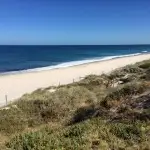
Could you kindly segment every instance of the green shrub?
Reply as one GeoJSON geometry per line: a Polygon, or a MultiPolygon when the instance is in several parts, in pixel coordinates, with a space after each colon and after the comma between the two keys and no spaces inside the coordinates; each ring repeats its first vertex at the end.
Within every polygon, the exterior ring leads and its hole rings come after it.
{"type": "Polygon", "coordinates": [[[84,125],[79,125],[77,124],[73,126],[68,128],[68,130],[66,130],[65,134],[64,132],[64,136],[68,138],[79,137],[83,136],[83,135],[86,131],[86,126],[84,125]]]}
{"type": "Polygon", "coordinates": [[[49,137],[47,140],[47,135],[45,134],[44,136],[44,133],[38,132],[33,132],[29,133],[26,133],[23,135],[16,136],[9,144],[8,142],[6,146],[9,148],[16,150],[46,150],[45,148],[47,147],[48,149],[48,145],[47,145],[49,141],[48,142],[49,137]]]}
{"type": "MultiPolygon", "coordinates": [[[[97,101],[97,99],[94,93],[83,87],[78,86],[67,88],[64,87],[59,89],[55,92],[50,94],[51,93],[44,92],[43,94],[43,98],[42,95],[36,99],[37,95],[39,95],[38,91],[35,92],[30,95],[26,101],[25,96],[23,98],[22,97],[20,101],[16,102],[17,107],[28,117],[27,122],[28,120],[28,125],[32,127],[33,126],[49,122],[58,120],[69,119],[75,110],[83,106],[88,105],[95,104],[97,101]],[[46,95],[45,97],[44,95],[45,93],[46,95]],[[42,96],[42,98],[40,101],[40,99],[42,96]]],[[[41,89],[40,92],[41,94],[41,89]]]]}
{"type": "Polygon", "coordinates": [[[98,118],[94,118],[78,124],[67,127],[55,129],[51,129],[53,128],[47,126],[47,127],[35,132],[30,132],[18,135],[17,135],[13,138],[6,144],[8,148],[18,150],[36,150],[63,149],[70,150],[79,149],[83,150],[85,149],[89,150],[94,149],[103,149],[105,150],[110,149],[114,149],[118,150],[127,148],[134,149],[136,144],[138,149],[142,149],[144,150],[144,145],[143,145],[145,142],[145,147],[147,147],[147,143],[149,139],[147,137],[149,134],[148,130],[149,130],[146,124],[142,125],[141,123],[126,124],[120,123],[113,123],[104,121],[98,118]]]}
{"type": "Polygon", "coordinates": [[[115,105],[114,106],[120,105],[119,101],[125,100],[125,99],[134,95],[139,94],[143,92],[147,89],[147,85],[143,82],[144,83],[139,83],[135,82],[137,83],[128,83],[124,85],[120,86],[119,87],[114,89],[105,97],[104,101],[102,101],[102,105],[106,107],[111,107],[113,106],[113,102],[111,101],[114,101],[115,102],[119,104],[115,105]]]}
{"type": "Polygon", "coordinates": [[[120,87],[113,89],[115,90],[111,92],[106,96],[106,100],[120,100],[121,98],[125,98],[127,96],[133,95],[141,93],[146,89],[146,85],[143,83],[129,83],[127,84],[126,84],[120,87]]]}
{"type": "Polygon", "coordinates": [[[103,76],[92,75],[88,75],[90,76],[87,76],[82,80],[78,83],[83,83],[81,84],[85,83],[86,84],[99,85],[103,84],[103,80],[105,80],[101,77],[103,76]]]}
{"type": "Polygon", "coordinates": [[[3,109],[5,110],[0,110],[0,133],[7,134],[11,134],[22,131],[27,127],[27,118],[24,113],[21,113],[23,112],[19,110],[14,108],[11,108],[7,110],[3,109]]]}
{"type": "Polygon", "coordinates": [[[146,70],[146,72],[139,78],[146,80],[146,81],[150,81],[150,69],[146,70]]]}
{"type": "Polygon", "coordinates": [[[65,88],[60,89],[54,94],[55,98],[59,100],[59,103],[61,103],[66,105],[73,109],[75,108],[79,108],[82,104],[92,104],[97,102],[97,100],[96,95],[92,92],[85,88],[84,87],[76,86],[77,87],[65,88]]]}
{"type": "Polygon", "coordinates": [[[111,132],[118,137],[123,139],[126,140],[134,140],[136,141],[140,139],[142,135],[142,133],[140,129],[136,124],[130,125],[120,123],[118,124],[114,124],[110,130],[110,132],[111,132]]]}
{"type": "Polygon", "coordinates": [[[54,149],[52,150],[59,149],[63,149],[70,150],[78,149],[87,144],[86,143],[86,142],[82,137],[86,131],[86,129],[84,125],[76,125],[72,127],[70,127],[67,129],[66,130],[62,129],[55,131],[55,132],[48,129],[43,129],[39,131],[35,132],[31,132],[20,135],[15,136],[11,141],[6,144],[7,147],[12,149],[19,150],[45,150],[54,149]]]}
{"type": "Polygon", "coordinates": [[[40,100],[45,100],[50,99],[48,98],[52,95],[51,94],[49,91],[40,89],[37,89],[37,90],[33,92],[30,94],[25,94],[18,100],[22,101],[20,100],[24,101],[25,99],[25,101],[40,100]]]}
{"type": "Polygon", "coordinates": [[[129,65],[124,67],[123,67],[115,70],[110,73],[109,78],[112,80],[123,77],[127,74],[133,74],[131,75],[136,74],[140,74],[144,71],[136,65],[129,65]]]}
{"type": "Polygon", "coordinates": [[[97,110],[95,106],[91,105],[89,106],[87,106],[81,107],[75,111],[74,115],[71,121],[71,123],[75,123],[83,121],[92,117],[93,117],[93,116],[96,112],[97,110]]]}
{"type": "Polygon", "coordinates": [[[119,71],[123,71],[125,73],[132,73],[130,74],[138,73],[142,73],[144,71],[136,65],[129,65],[124,67],[119,71]]]}
{"type": "Polygon", "coordinates": [[[145,63],[138,66],[143,69],[147,69],[150,68],[150,62],[145,63]]]}

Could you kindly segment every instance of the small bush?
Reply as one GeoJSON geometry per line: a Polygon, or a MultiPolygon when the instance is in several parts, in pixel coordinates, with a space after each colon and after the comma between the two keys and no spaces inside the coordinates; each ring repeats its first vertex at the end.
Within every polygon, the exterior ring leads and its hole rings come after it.
{"type": "Polygon", "coordinates": [[[48,144],[49,141],[46,141],[50,138],[47,139],[47,135],[45,134],[44,136],[44,133],[38,132],[30,132],[32,133],[27,133],[23,135],[16,136],[9,144],[8,142],[6,146],[9,148],[17,150],[36,150],[34,149],[39,150],[45,150],[46,146],[48,148],[47,144],[48,144]]]}
{"type": "Polygon", "coordinates": [[[39,131],[35,132],[31,132],[20,135],[15,136],[10,142],[6,143],[6,146],[9,148],[17,150],[42,150],[57,149],[61,149],[72,150],[81,148],[85,146],[86,144],[86,142],[82,137],[86,131],[86,129],[84,125],[76,125],[71,127],[70,127],[65,130],[63,129],[59,129],[54,132],[49,131],[49,129],[43,129],[39,131]]]}
{"type": "Polygon", "coordinates": [[[64,134],[64,136],[68,138],[79,137],[83,136],[83,135],[86,131],[86,127],[83,125],[77,125],[79,124],[75,125],[71,127],[67,130],[66,131],[64,134]]]}
{"type": "Polygon", "coordinates": [[[126,140],[137,140],[141,138],[142,134],[142,133],[139,127],[135,125],[129,125],[120,123],[118,124],[114,124],[110,130],[110,132],[111,132],[118,137],[123,139],[126,140]]]}
{"type": "Polygon", "coordinates": [[[76,109],[77,109],[83,106],[94,104],[97,102],[97,99],[94,93],[83,87],[77,86],[68,88],[65,87],[61,88],[56,91],[57,92],[51,93],[51,94],[44,91],[38,90],[34,92],[29,96],[28,97],[27,101],[25,98],[26,96],[22,97],[20,101],[16,102],[16,104],[19,110],[21,110],[27,117],[28,126],[32,127],[33,126],[49,122],[53,121],[62,120],[65,118],[67,120],[69,119],[76,109]],[[41,94],[41,96],[37,98],[37,94],[38,95],[41,94]],[[39,99],[40,97],[41,99],[41,100],[39,99]],[[41,93],[42,91],[42,95],[41,93]],[[43,94],[43,98],[42,96],[43,94]]]}
{"type": "Polygon", "coordinates": [[[112,99],[113,101],[113,99],[116,100],[120,100],[121,98],[125,98],[127,96],[134,95],[140,93],[141,93],[146,89],[146,85],[142,83],[131,83],[124,85],[120,87],[119,87],[106,96],[106,100],[112,99]]]}
{"type": "Polygon", "coordinates": [[[75,112],[72,120],[71,123],[75,123],[83,121],[90,118],[95,114],[97,110],[95,106],[84,106],[86,107],[82,107],[76,110],[75,112]]]}
{"type": "Polygon", "coordinates": [[[142,69],[135,65],[129,65],[124,67],[123,67],[115,70],[110,73],[109,77],[111,80],[124,77],[126,74],[133,74],[131,75],[136,74],[140,74],[144,71],[142,69]]]}
{"type": "Polygon", "coordinates": [[[103,80],[102,76],[94,75],[91,75],[87,76],[82,80],[80,82],[91,83],[95,84],[94,83],[99,85],[102,84],[103,80]]]}
{"type": "Polygon", "coordinates": [[[6,144],[8,148],[18,150],[38,150],[61,149],[69,150],[80,149],[84,149],[88,150],[95,149],[105,149],[103,150],[112,149],[116,149],[116,150],[129,148],[131,149],[135,149],[134,145],[137,145],[138,150],[139,149],[144,150],[144,147],[148,147],[148,143],[149,139],[147,137],[149,134],[148,129],[149,131],[149,126],[140,124],[140,123],[127,124],[119,123],[113,123],[104,121],[99,118],[94,118],[78,124],[63,128],[53,129],[47,126],[47,127],[35,132],[30,132],[18,135],[17,135],[13,138],[6,144]],[[143,145],[145,142],[145,146],[143,145]]]}
{"type": "Polygon", "coordinates": [[[146,71],[141,77],[141,79],[143,79],[147,81],[150,81],[150,69],[146,70],[146,71]]]}
{"type": "Polygon", "coordinates": [[[25,114],[21,113],[23,112],[17,109],[11,108],[7,110],[0,110],[0,133],[7,134],[11,134],[22,131],[27,127],[27,116],[26,118],[25,114]]]}
{"type": "Polygon", "coordinates": [[[107,95],[102,103],[105,107],[112,107],[114,103],[114,102],[110,102],[113,101],[117,101],[115,102],[119,103],[119,101],[126,99],[127,97],[142,93],[142,91],[143,93],[145,89],[146,91],[147,85],[144,83],[130,83],[126,84],[120,87],[116,88],[111,92],[107,95]]]}
{"type": "Polygon", "coordinates": [[[54,97],[57,99],[59,99],[59,103],[62,103],[68,106],[73,109],[75,108],[79,108],[81,105],[88,104],[92,104],[97,102],[97,99],[95,94],[87,89],[83,87],[77,86],[76,87],[66,88],[59,89],[55,94],[54,97]]]}
{"type": "Polygon", "coordinates": [[[25,101],[40,100],[45,100],[49,99],[50,96],[51,98],[51,93],[49,91],[40,89],[37,89],[37,90],[31,93],[32,94],[27,94],[23,95],[20,99],[20,101],[24,101],[25,99],[25,101]]]}
{"type": "Polygon", "coordinates": [[[123,71],[125,73],[132,73],[130,74],[138,73],[142,73],[143,72],[141,68],[140,68],[136,65],[129,65],[124,67],[120,70],[123,71]]]}
{"type": "Polygon", "coordinates": [[[147,69],[150,68],[150,63],[148,62],[140,65],[138,66],[143,69],[147,69]]]}

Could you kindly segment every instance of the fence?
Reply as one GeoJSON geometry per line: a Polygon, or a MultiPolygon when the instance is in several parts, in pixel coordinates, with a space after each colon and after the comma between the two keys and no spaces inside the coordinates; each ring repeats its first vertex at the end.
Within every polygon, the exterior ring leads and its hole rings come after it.
{"type": "MultiPolygon", "coordinates": [[[[10,104],[11,104],[12,101],[10,100],[9,102],[8,97],[8,95],[7,94],[4,96],[5,102],[4,106],[6,106],[10,104]]],[[[72,82],[69,82],[72,83],[76,82],[81,81],[79,80],[86,78],[84,77],[79,77],[75,79],[73,77],[72,82]]],[[[55,86],[66,85],[60,82],[57,84],[55,84],[55,86]]],[[[53,86],[52,84],[51,86],[53,86]]],[[[69,84],[70,83],[68,83],[68,84],[69,84]]],[[[1,106],[0,105],[0,107],[1,107],[1,106]]]]}

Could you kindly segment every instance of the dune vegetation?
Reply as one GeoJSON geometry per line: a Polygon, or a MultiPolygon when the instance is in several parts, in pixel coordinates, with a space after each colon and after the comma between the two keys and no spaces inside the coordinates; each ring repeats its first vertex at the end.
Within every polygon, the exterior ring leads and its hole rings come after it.
{"type": "Polygon", "coordinates": [[[39,89],[30,94],[23,95],[20,99],[6,107],[0,108],[0,149],[3,150],[150,150],[150,59],[142,62],[120,68],[108,74],[96,75],[90,75],[81,80],[81,81],[66,85],[61,85],[57,87],[50,87],[43,89],[39,89]]]}

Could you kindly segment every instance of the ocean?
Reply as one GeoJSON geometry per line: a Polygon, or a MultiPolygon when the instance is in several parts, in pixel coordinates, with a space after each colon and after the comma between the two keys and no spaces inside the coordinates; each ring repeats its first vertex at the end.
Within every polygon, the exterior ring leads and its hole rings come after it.
{"type": "Polygon", "coordinates": [[[50,70],[50,69],[66,67],[83,64],[91,62],[107,60],[116,58],[142,54],[143,53],[149,53],[150,51],[150,45],[96,45],[90,45],[92,46],[87,45],[77,46],[79,45],[73,46],[21,46],[17,46],[13,45],[15,46],[0,46],[0,73],[3,74],[7,73],[28,72],[33,71],[50,70]]]}

